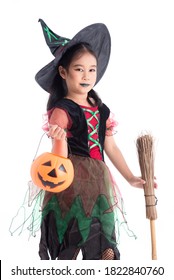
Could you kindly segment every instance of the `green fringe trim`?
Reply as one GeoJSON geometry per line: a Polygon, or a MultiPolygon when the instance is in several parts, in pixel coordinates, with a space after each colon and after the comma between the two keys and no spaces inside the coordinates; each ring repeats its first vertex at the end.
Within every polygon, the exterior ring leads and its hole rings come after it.
{"type": "Polygon", "coordinates": [[[42,215],[42,220],[50,211],[54,211],[56,222],[57,231],[58,237],[59,242],[62,243],[66,231],[69,223],[72,218],[77,218],[80,234],[81,232],[82,239],[81,243],[79,245],[85,242],[88,237],[90,230],[91,223],[93,218],[98,218],[101,224],[102,229],[105,236],[111,243],[115,244],[116,242],[113,241],[112,236],[115,224],[114,223],[114,212],[105,213],[106,210],[110,208],[109,204],[105,196],[103,195],[99,195],[97,199],[90,217],[87,217],[84,211],[82,203],[80,196],[78,196],[75,198],[70,210],[71,211],[68,211],[64,218],[62,217],[61,213],[61,209],[58,202],[56,195],[54,195],[50,200],[43,210],[42,215]]]}

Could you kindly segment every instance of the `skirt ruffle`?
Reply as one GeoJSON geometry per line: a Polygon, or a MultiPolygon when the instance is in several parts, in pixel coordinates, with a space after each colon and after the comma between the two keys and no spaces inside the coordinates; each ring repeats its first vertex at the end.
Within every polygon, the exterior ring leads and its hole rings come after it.
{"type": "MultiPolygon", "coordinates": [[[[135,236],[133,232],[129,230],[125,216],[123,200],[119,190],[110,173],[109,169],[103,161],[97,160],[91,158],[72,155],[70,158],[74,167],[74,179],[69,188],[59,193],[55,193],[40,191],[30,199],[30,207],[22,205],[23,208],[33,208],[29,219],[27,218],[21,225],[26,225],[28,230],[34,235],[38,229],[41,229],[41,237],[39,247],[39,252],[40,258],[44,260],[49,259],[72,259],[77,250],[81,248],[83,259],[101,259],[102,254],[106,249],[110,248],[114,251],[115,259],[120,259],[120,254],[117,248],[119,242],[120,232],[120,227],[123,225],[130,236],[135,236]]],[[[20,226],[17,228],[22,230],[25,228],[20,226]]]]}

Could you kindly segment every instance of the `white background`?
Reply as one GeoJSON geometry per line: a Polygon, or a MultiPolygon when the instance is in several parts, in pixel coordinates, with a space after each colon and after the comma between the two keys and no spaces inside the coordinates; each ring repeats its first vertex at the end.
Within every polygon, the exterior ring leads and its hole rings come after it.
{"type": "MultiPolygon", "coordinates": [[[[19,237],[10,237],[9,226],[12,218],[21,204],[27,188],[27,183],[30,178],[30,167],[40,138],[42,134],[42,116],[45,111],[48,95],[36,83],[34,77],[37,71],[54,58],[46,45],[38,18],[42,18],[55,33],[70,38],[87,25],[98,22],[104,22],[110,31],[112,40],[112,49],[110,62],[107,70],[103,78],[95,88],[104,102],[109,106],[119,123],[118,130],[115,138],[128,164],[135,175],[140,176],[136,147],[136,138],[144,131],[150,132],[155,140],[155,174],[157,178],[158,186],[156,193],[158,200],[157,210],[158,216],[156,223],[157,253],[160,264],[171,261],[171,255],[174,249],[173,240],[173,196],[174,192],[173,173],[174,138],[173,129],[174,114],[173,110],[174,76],[174,9],[172,1],[149,0],[143,1],[112,1],[92,0],[84,1],[80,0],[74,1],[69,0],[63,1],[49,0],[23,1],[18,0],[14,1],[4,0],[1,4],[0,14],[1,28],[1,50],[0,54],[1,68],[1,154],[1,194],[0,198],[1,212],[1,246],[0,250],[1,258],[12,263],[17,260],[19,264],[25,261],[29,262],[39,260],[38,253],[39,236],[28,241],[26,234],[19,237]]],[[[144,191],[131,187],[121,176],[107,160],[107,162],[118,184],[124,198],[129,225],[137,235],[137,239],[130,238],[123,232],[121,236],[121,242],[119,246],[122,262],[134,261],[144,263],[151,262],[150,224],[145,215],[144,191]]],[[[51,148],[46,139],[42,144],[42,150],[46,151],[51,148]]]]}

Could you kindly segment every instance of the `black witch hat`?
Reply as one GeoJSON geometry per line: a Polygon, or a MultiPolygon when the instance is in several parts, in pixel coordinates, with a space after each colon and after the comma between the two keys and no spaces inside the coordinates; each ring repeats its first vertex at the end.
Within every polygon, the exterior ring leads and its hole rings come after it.
{"type": "Polygon", "coordinates": [[[48,46],[51,52],[55,58],[48,64],[44,67],[36,74],[35,78],[38,84],[46,91],[51,94],[56,91],[56,82],[58,70],[57,67],[59,61],[68,49],[74,45],[81,42],[85,42],[89,44],[96,55],[98,64],[97,65],[97,76],[96,85],[103,75],[107,67],[109,60],[110,56],[111,44],[111,40],[109,32],[106,26],[102,23],[96,23],[88,26],[83,29],[76,34],[71,40],[67,38],[59,36],[50,29],[45,23],[42,19],[38,19],[41,24],[45,39],[48,46]]]}

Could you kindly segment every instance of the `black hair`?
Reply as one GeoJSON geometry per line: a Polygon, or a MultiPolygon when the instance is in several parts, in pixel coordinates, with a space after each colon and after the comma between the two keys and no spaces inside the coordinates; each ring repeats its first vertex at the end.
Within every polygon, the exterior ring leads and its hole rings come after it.
{"type": "MultiPolygon", "coordinates": [[[[75,55],[80,53],[87,52],[88,52],[93,55],[96,59],[97,61],[97,58],[94,52],[88,43],[79,43],[74,45],[68,49],[67,50],[60,60],[57,66],[57,69],[60,65],[61,66],[67,70],[68,70],[69,66],[73,59],[75,55]]],[[[49,97],[47,105],[47,110],[48,110],[52,109],[55,105],[56,102],[65,97],[66,97],[67,93],[67,88],[66,83],[62,78],[57,70],[56,83],[56,87],[57,89],[56,93],[52,93],[49,97]]],[[[92,89],[88,92],[88,94],[87,99],[90,105],[93,106],[101,106],[102,102],[100,98],[96,92],[92,89]]]]}

